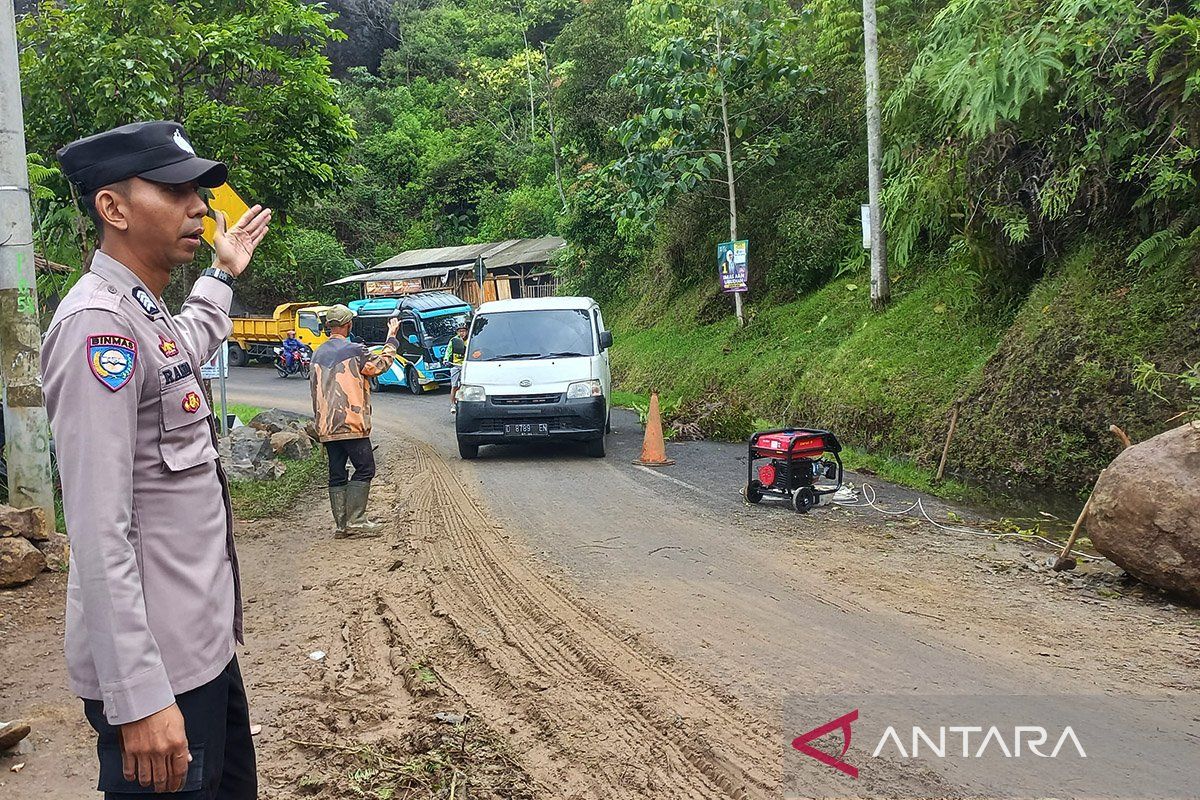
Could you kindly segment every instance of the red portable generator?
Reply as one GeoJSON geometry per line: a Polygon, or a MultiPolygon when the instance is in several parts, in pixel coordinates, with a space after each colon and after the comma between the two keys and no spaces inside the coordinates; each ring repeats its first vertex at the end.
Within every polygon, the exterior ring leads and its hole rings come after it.
{"type": "Polygon", "coordinates": [[[824,430],[788,428],[754,433],[749,440],[748,475],[745,496],[747,501],[756,504],[765,496],[789,498],[796,512],[804,513],[819,504],[821,495],[832,494],[842,487],[843,467],[840,457],[841,446],[834,434],[824,430]],[[834,483],[818,484],[822,480],[834,483]]]}

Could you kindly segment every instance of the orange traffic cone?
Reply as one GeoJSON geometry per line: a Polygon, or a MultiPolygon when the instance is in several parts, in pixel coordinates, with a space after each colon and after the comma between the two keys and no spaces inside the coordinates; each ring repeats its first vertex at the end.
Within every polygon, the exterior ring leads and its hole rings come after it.
{"type": "Polygon", "coordinates": [[[640,458],[633,463],[644,466],[667,466],[675,464],[674,460],[668,459],[665,452],[665,445],[662,426],[658,395],[655,391],[651,395],[642,453],[640,458]]]}

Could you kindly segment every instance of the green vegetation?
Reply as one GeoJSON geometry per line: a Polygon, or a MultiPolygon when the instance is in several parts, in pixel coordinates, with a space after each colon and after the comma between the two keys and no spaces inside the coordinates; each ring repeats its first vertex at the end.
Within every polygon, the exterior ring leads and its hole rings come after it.
{"type": "Polygon", "coordinates": [[[284,514],[296,504],[301,495],[314,492],[324,484],[326,464],[323,448],[314,448],[314,455],[306,461],[282,460],[287,469],[281,477],[273,481],[232,481],[230,487],[233,511],[237,519],[254,520],[278,517],[284,514]]]}
{"type": "Polygon", "coordinates": [[[618,317],[614,366],[624,389],[643,390],[654,388],[685,399],[680,413],[686,416],[693,405],[715,398],[725,406],[718,428],[730,438],[743,438],[757,420],[823,422],[832,429],[855,427],[854,441],[877,448],[884,440],[919,441],[925,426],[954,400],[965,377],[980,368],[992,353],[995,330],[948,309],[946,296],[952,289],[952,274],[944,272],[919,283],[897,282],[895,302],[886,314],[874,315],[862,298],[867,288],[853,279],[842,278],[796,302],[756,308],[744,329],[730,319],[706,325],[676,312],[703,304],[702,290],[695,290],[692,303],[681,303],[665,308],[663,321],[653,327],[639,327],[635,320],[618,317]]]}
{"type": "Polygon", "coordinates": [[[229,413],[234,414],[244,425],[248,425],[258,414],[262,413],[263,409],[251,405],[240,403],[228,403],[227,406],[229,413]]]}
{"type": "MultiPolygon", "coordinates": [[[[27,148],[37,172],[34,211],[38,249],[53,260],[78,268],[94,243],[70,188],[56,168],[55,151],[75,139],[137,120],[172,119],[182,122],[200,155],[227,161],[231,167],[230,182],[249,200],[279,209],[276,219],[286,223],[289,212],[347,179],[344,157],[356,136],[351,118],[339,107],[323,47],[344,36],[328,26],[332,16],[321,7],[292,0],[254,0],[250,4],[223,0],[176,3],[169,0],[68,0],[38,3],[19,23],[21,80],[26,114],[27,148]]],[[[281,298],[294,299],[288,284],[267,268],[249,272],[238,290],[243,302],[270,308],[281,298]]],[[[293,272],[299,260],[313,262],[312,243],[295,230],[286,237],[271,237],[260,251],[259,265],[273,263],[293,272]]],[[[168,298],[175,306],[185,297],[191,282],[184,274],[168,298]]],[[[349,267],[342,251],[340,260],[322,260],[322,269],[349,267]]]]}
{"type": "Polygon", "coordinates": [[[647,396],[619,389],[614,389],[611,400],[612,404],[617,407],[635,410],[640,406],[644,406],[649,403],[647,396]]]}
{"type": "Polygon", "coordinates": [[[980,490],[953,479],[936,480],[934,471],[907,460],[868,453],[853,447],[843,449],[841,456],[846,469],[869,475],[874,474],[894,484],[906,486],[956,502],[980,503],[985,499],[985,494],[980,490]]]}
{"type": "Polygon", "coordinates": [[[160,0],[109,14],[114,0],[71,0],[42,6],[21,28],[32,146],[39,242],[50,256],[81,246],[51,154],[71,134],[147,114],[184,118],[203,149],[237,159],[234,184],[277,205],[286,230],[238,293],[263,307],[298,291],[325,299],[324,283],[358,260],[372,265],[404,249],[557,233],[569,243],[556,267],[567,290],[597,296],[617,334],[613,357],[624,403],[643,409],[646,392],[657,390],[681,430],[734,439],[773,421],[830,427],[863,458],[919,486],[940,454],[954,403],[962,410],[950,460],[951,473],[1015,489],[1084,490],[1117,450],[1106,428],[1117,423],[1138,440],[1162,430],[1197,403],[1195,368],[1200,359],[1200,105],[1200,3],[1177,0],[890,0],[880,9],[887,221],[895,300],[872,313],[857,210],[867,194],[859,0],[810,0],[801,8],[772,0],[541,0],[513,5],[465,0],[396,3],[382,23],[395,42],[375,72],[354,67],[332,84],[319,50],[332,36],[322,11],[283,0],[250,14],[226,14],[220,0],[180,8],[160,0]],[[730,299],[715,291],[715,250],[731,231],[730,198],[737,209],[737,236],[751,240],[747,327],[732,322],[730,299]],[[180,44],[167,35],[171,25],[198,35],[180,44]],[[115,93],[114,67],[137,87],[115,93]],[[180,82],[163,83],[171,69],[194,64],[180,82]],[[226,84],[237,110],[220,113],[226,84]],[[265,35],[269,19],[287,36],[265,35]]]}

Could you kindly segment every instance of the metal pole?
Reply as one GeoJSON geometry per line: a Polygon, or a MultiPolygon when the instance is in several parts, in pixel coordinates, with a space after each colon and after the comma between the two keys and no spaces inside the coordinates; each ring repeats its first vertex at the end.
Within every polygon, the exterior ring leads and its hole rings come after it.
{"type": "Polygon", "coordinates": [[[55,519],[47,414],[44,406],[40,374],[40,331],[30,201],[13,0],[0,0],[0,97],[0,369],[8,478],[9,504],[18,507],[41,507],[51,522],[55,519]]]}
{"type": "Polygon", "coordinates": [[[875,0],[863,0],[863,10],[866,86],[866,105],[868,150],[871,251],[871,271],[870,296],[873,307],[880,309],[890,301],[890,281],[887,269],[886,239],[879,196],[882,190],[880,84],[879,78],[877,22],[875,0]]]}
{"type": "MultiPolygon", "coordinates": [[[[720,98],[723,138],[727,176],[727,186],[730,220],[730,242],[736,242],[738,238],[737,219],[736,186],[732,157],[730,123],[729,122],[727,94],[722,84],[720,98]]],[[[745,322],[742,293],[734,291],[735,314],[739,327],[744,326],[745,322]]],[[[721,57],[722,49],[721,30],[718,22],[717,32],[716,53],[719,61],[721,57]]]]}
{"type": "Polygon", "coordinates": [[[221,436],[228,435],[229,429],[226,385],[227,357],[228,342],[223,343],[218,352],[218,362],[220,397],[221,421],[221,436]]]}

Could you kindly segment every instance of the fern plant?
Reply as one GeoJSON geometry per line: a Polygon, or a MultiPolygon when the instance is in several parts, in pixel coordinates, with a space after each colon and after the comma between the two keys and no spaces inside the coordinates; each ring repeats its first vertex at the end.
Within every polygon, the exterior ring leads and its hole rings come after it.
{"type": "Polygon", "coordinates": [[[894,262],[902,268],[922,243],[946,247],[954,240],[969,242],[982,270],[1008,270],[1008,274],[983,283],[998,285],[1036,278],[1037,265],[1078,233],[1110,227],[1115,220],[1137,220],[1142,242],[1129,252],[1130,265],[1153,264],[1184,247],[1197,245],[1196,175],[1200,169],[1200,112],[1193,96],[1200,85],[1200,4],[1192,3],[1190,15],[1176,11],[1180,4],[1122,0],[952,0],[932,19],[921,50],[891,96],[886,109],[892,144],[885,162],[888,178],[885,196],[894,262]]]}

